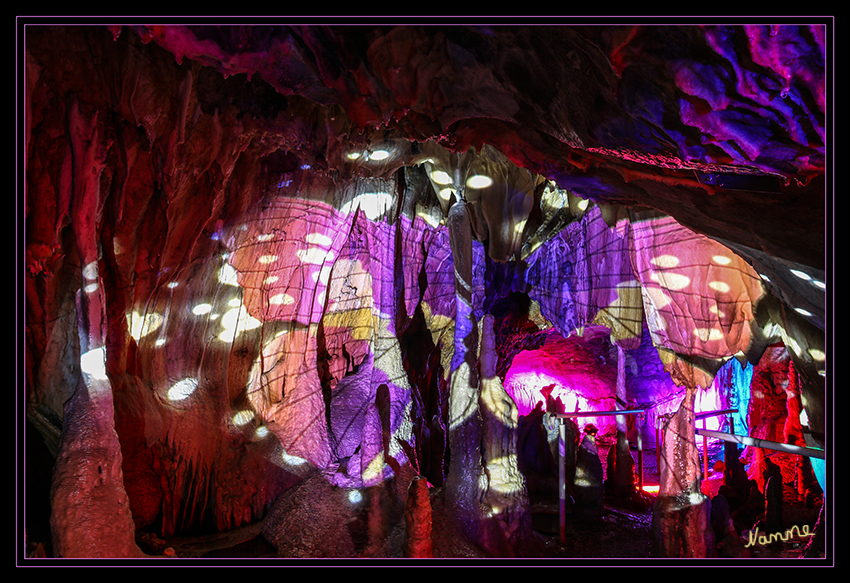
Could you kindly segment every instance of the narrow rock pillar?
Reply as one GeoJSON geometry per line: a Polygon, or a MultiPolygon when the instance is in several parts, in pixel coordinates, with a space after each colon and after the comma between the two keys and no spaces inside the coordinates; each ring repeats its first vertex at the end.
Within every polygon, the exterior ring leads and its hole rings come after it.
{"type": "Polygon", "coordinates": [[[447,502],[462,532],[473,541],[481,541],[483,509],[480,502],[483,491],[482,486],[485,479],[481,453],[482,423],[479,407],[480,393],[477,362],[478,350],[478,327],[473,309],[472,283],[473,279],[473,257],[471,225],[465,203],[460,200],[450,208],[447,221],[455,271],[456,314],[455,319],[454,352],[451,365],[449,404],[449,432],[450,462],[445,483],[447,502]]]}
{"type": "Polygon", "coordinates": [[[684,398],[678,410],[665,424],[663,441],[658,445],[661,449],[660,484],[659,494],[653,508],[653,529],[657,554],[663,557],[678,558],[712,557],[714,553],[714,537],[710,521],[710,499],[702,493],[700,488],[701,468],[695,440],[694,405],[697,388],[687,388],[684,398]]]}

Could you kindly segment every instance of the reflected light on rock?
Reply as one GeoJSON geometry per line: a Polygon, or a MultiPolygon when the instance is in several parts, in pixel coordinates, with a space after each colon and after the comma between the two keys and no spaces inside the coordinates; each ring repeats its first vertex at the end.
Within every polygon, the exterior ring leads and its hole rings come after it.
{"type": "Polygon", "coordinates": [[[130,332],[131,337],[138,342],[141,338],[150,334],[158,329],[161,325],[163,321],[163,317],[159,314],[155,313],[146,314],[144,318],[134,311],[128,316],[130,332]]]}
{"type": "Polygon", "coordinates": [[[212,308],[211,304],[207,303],[202,303],[197,305],[192,309],[192,313],[196,315],[203,315],[207,314],[211,312],[212,308]]]}
{"type": "Polygon", "coordinates": [[[436,183],[440,185],[449,185],[453,183],[452,178],[445,172],[440,170],[431,172],[430,176],[432,180],[436,183]]]}
{"type": "Polygon", "coordinates": [[[238,427],[244,426],[248,423],[253,419],[255,415],[253,411],[244,410],[236,413],[231,419],[232,423],[238,427]]]}
{"type": "Polygon", "coordinates": [[[102,347],[87,352],[81,356],[80,361],[81,371],[94,379],[103,380],[107,380],[106,368],[105,349],[102,347]]]}
{"type": "Polygon", "coordinates": [[[269,298],[269,304],[274,305],[289,305],[294,303],[295,299],[290,295],[286,293],[279,293],[269,298]]]}
{"type": "Polygon", "coordinates": [[[656,273],[652,273],[650,278],[662,287],[673,290],[681,290],[686,288],[690,285],[691,281],[689,277],[681,274],[671,273],[666,273],[660,274],[656,273]]]}
{"type": "Polygon", "coordinates": [[[792,269],[791,268],[790,272],[797,277],[806,281],[810,280],[811,276],[808,274],[800,270],[792,269]]]}
{"type": "Polygon", "coordinates": [[[197,388],[197,381],[193,378],[187,378],[177,382],[170,387],[166,394],[167,399],[174,402],[182,401],[192,395],[197,388]]]}
{"type": "Polygon", "coordinates": [[[490,177],[483,175],[477,175],[469,178],[466,183],[466,186],[473,189],[481,189],[486,188],[492,185],[493,181],[490,177]]]}
{"type": "Polygon", "coordinates": [[[651,263],[657,267],[668,268],[674,267],[678,266],[680,262],[679,258],[673,255],[666,254],[655,257],[651,259],[651,263]]]}
{"type": "Polygon", "coordinates": [[[281,457],[284,462],[292,466],[300,466],[305,464],[307,460],[303,458],[289,454],[284,451],[281,453],[281,457]]]}
{"type": "Polygon", "coordinates": [[[218,278],[219,282],[229,285],[237,285],[237,273],[235,269],[228,263],[224,263],[221,267],[218,272],[218,278]]]}

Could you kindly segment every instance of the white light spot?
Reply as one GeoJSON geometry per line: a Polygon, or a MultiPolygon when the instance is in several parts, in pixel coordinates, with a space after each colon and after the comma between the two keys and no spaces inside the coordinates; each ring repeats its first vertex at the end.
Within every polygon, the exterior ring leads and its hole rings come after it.
{"type": "Polygon", "coordinates": [[[178,287],[179,283],[175,281],[174,281],[167,283],[167,287],[171,289],[178,287]]]}
{"type": "Polygon", "coordinates": [[[724,255],[716,255],[712,257],[712,260],[716,263],[720,265],[728,265],[732,262],[731,258],[728,257],[724,255]]]}
{"type": "Polygon", "coordinates": [[[655,257],[650,260],[651,263],[659,267],[666,268],[676,267],[680,262],[679,258],[673,255],[666,254],[655,257]]]}
{"type": "Polygon", "coordinates": [[[806,310],[802,308],[795,308],[795,312],[796,311],[802,315],[807,317],[811,317],[813,314],[807,310],[806,310]]]}
{"type": "Polygon", "coordinates": [[[319,246],[327,248],[330,248],[332,244],[332,239],[328,236],[323,234],[317,233],[311,233],[306,236],[305,241],[310,244],[319,246]]]}
{"type": "Polygon", "coordinates": [[[296,255],[302,263],[314,265],[320,265],[324,263],[326,259],[333,260],[333,254],[320,247],[310,247],[310,248],[297,251],[296,255]]]}
{"type": "Polygon", "coordinates": [[[90,376],[94,379],[105,380],[109,377],[106,375],[105,349],[102,347],[87,352],[81,356],[80,363],[82,372],[90,376]]]}
{"type": "Polygon", "coordinates": [[[371,152],[368,159],[379,161],[384,160],[390,157],[390,152],[386,150],[376,150],[371,152]]]}
{"type": "Polygon", "coordinates": [[[808,351],[812,358],[813,358],[818,361],[824,361],[825,359],[825,353],[821,350],[813,348],[812,348],[808,351]]]}
{"type": "Polygon", "coordinates": [[[723,334],[721,330],[714,328],[694,328],[694,335],[698,337],[702,342],[706,342],[723,339],[723,334]]]}
{"type": "Polygon", "coordinates": [[[300,457],[288,454],[287,452],[283,451],[281,455],[283,461],[290,465],[295,466],[299,466],[305,464],[306,460],[300,457]]]}
{"type": "Polygon", "coordinates": [[[235,269],[228,263],[224,263],[219,270],[218,275],[218,280],[222,283],[230,285],[237,285],[237,273],[235,269]]]}
{"type": "Polygon", "coordinates": [[[438,194],[442,200],[447,201],[449,201],[454,193],[454,190],[451,188],[444,188],[439,190],[438,194]]]}
{"type": "Polygon", "coordinates": [[[267,241],[273,239],[274,235],[275,234],[269,233],[265,233],[257,236],[256,239],[257,241],[262,242],[267,241]]]}
{"type": "Polygon", "coordinates": [[[197,381],[192,378],[186,378],[175,383],[168,391],[166,396],[171,401],[180,401],[189,397],[197,388],[197,381]]]}
{"type": "Polygon", "coordinates": [[[281,293],[273,296],[269,298],[269,304],[276,305],[289,305],[295,302],[294,298],[290,295],[286,293],[281,293]]]}
{"type": "Polygon", "coordinates": [[[155,345],[156,347],[160,347],[164,345],[166,342],[167,341],[163,338],[160,338],[156,340],[155,345]]]}
{"type": "Polygon", "coordinates": [[[192,310],[192,313],[196,315],[202,315],[210,313],[212,308],[211,304],[207,303],[197,304],[192,310]]]}
{"type": "Polygon", "coordinates": [[[664,273],[660,275],[657,273],[651,273],[651,279],[663,287],[673,290],[680,290],[684,289],[690,285],[690,278],[684,275],[672,273],[664,273]]]}
{"type": "Polygon", "coordinates": [[[359,158],[361,154],[362,153],[355,151],[351,151],[353,152],[349,152],[346,156],[349,160],[355,160],[359,158]]]}
{"type": "Polygon", "coordinates": [[[431,179],[436,183],[442,185],[448,185],[453,183],[451,176],[445,172],[440,170],[431,172],[431,179]]]}
{"type": "Polygon", "coordinates": [[[489,187],[494,181],[489,177],[484,175],[477,175],[469,178],[466,183],[467,187],[475,189],[481,189],[489,187]]]}
{"type": "Polygon", "coordinates": [[[362,494],[357,490],[351,490],[348,495],[348,500],[353,504],[359,504],[362,500],[362,494]]]}
{"type": "Polygon", "coordinates": [[[250,422],[254,417],[254,411],[238,411],[232,418],[232,423],[237,426],[242,426],[250,422]]]}
{"type": "Polygon", "coordinates": [[[243,304],[242,303],[240,298],[237,297],[232,299],[227,304],[231,307],[239,307],[243,304]]]}
{"type": "Polygon", "coordinates": [[[792,269],[791,268],[790,272],[799,278],[805,280],[809,280],[811,279],[810,275],[800,270],[792,269]]]}
{"type": "Polygon", "coordinates": [[[589,202],[587,199],[582,199],[584,200],[580,200],[577,204],[578,209],[583,211],[587,209],[589,202]]]}
{"type": "Polygon", "coordinates": [[[100,286],[96,283],[92,283],[85,286],[84,291],[89,294],[95,292],[99,287],[100,286]]]}
{"type": "Polygon", "coordinates": [[[84,279],[91,281],[97,279],[97,262],[92,262],[85,266],[82,272],[84,279]]]}
{"type": "Polygon", "coordinates": [[[256,429],[255,433],[255,437],[259,438],[260,439],[264,438],[268,436],[269,432],[268,428],[265,426],[260,426],[256,429]]]}
{"type": "Polygon", "coordinates": [[[712,281],[707,285],[713,290],[722,293],[726,293],[730,291],[731,287],[727,283],[720,281],[712,281]]]}
{"type": "Polygon", "coordinates": [[[821,281],[812,279],[812,283],[813,285],[821,289],[825,289],[825,283],[821,281]]]}
{"type": "Polygon", "coordinates": [[[274,262],[278,259],[277,255],[262,255],[257,259],[258,263],[263,264],[269,264],[274,262]]]}

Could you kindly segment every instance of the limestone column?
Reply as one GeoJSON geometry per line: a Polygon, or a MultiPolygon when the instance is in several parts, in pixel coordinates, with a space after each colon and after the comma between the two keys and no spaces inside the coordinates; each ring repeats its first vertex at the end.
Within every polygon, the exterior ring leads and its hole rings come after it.
{"type": "Polygon", "coordinates": [[[459,201],[450,208],[447,220],[455,271],[456,314],[455,319],[454,353],[451,363],[448,440],[450,451],[450,461],[445,484],[447,502],[462,532],[475,542],[482,539],[482,508],[479,502],[485,477],[482,462],[481,442],[482,436],[482,422],[479,407],[479,386],[477,360],[478,346],[478,328],[473,309],[472,299],[473,258],[471,225],[464,201],[459,201]]]}
{"type": "Polygon", "coordinates": [[[106,351],[107,342],[106,303],[107,299],[99,263],[98,227],[101,209],[100,176],[106,149],[101,139],[97,112],[82,112],[75,102],[70,110],[69,127],[74,157],[72,221],[82,268],[81,287],[77,295],[77,316],[81,373],[74,393],[67,403],[51,487],[51,526],[54,556],[66,558],[126,558],[144,556],[135,542],[135,528],[123,480],[121,448],[115,428],[112,386],[107,374],[106,351]]]}
{"type": "Polygon", "coordinates": [[[660,485],[659,494],[653,508],[653,528],[657,554],[663,557],[678,558],[696,558],[714,556],[714,537],[710,522],[710,499],[700,492],[701,466],[695,440],[695,425],[694,402],[699,387],[693,388],[688,387],[679,409],[665,424],[663,441],[657,446],[661,448],[660,485]]]}

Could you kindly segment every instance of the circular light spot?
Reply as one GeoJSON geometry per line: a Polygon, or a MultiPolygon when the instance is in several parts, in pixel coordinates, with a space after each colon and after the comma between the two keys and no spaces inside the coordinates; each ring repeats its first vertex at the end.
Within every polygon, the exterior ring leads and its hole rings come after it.
{"type": "Polygon", "coordinates": [[[262,439],[268,436],[269,432],[268,428],[265,426],[260,426],[256,429],[255,433],[255,437],[262,439]]]}
{"type": "Polygon", "coordinates": [[[590,202],[586,199],[581,199],[577,204],[577,208],[582,211],[586,210],[590,202]]]}
{"type": "Polygon", "coordinates": [[[679,258],[673,255],[666,254],[664,255],[656,256],[650,260],[651,263],[659,267],[666,268],[676,267],[680,262],[679,258]]]}
{"type": "Polygon", "coordinates": [[[180,401],[189,397],[197,388],[197,381],[192,378],[188,378],[179,381],[170,387],[165,396],[171,401],[180,401]]]}
{"type": "Polygon", "coordinates": [[[430,176],[433,181],[438,184],[443,185],[447,185],[452,184],[453,180],[446,172],[442,171],[433,171],[430,176]]]}
{"type": "Polygon", "coordinates": [[[292,304],[296,301],[294,299],[291,295],[285,293],[281,293],[273,296],[269,298],[269,304],[276,305],[287,305],[292,304]]]}
{"type": "Polygon", "coordinates": [[[237,281],[237,273],[235,269],[228,263],[224,263],[219,270],[218,275],[218,280],[222,283],[230,285],[236,285],[237,281]]]}
{"type": "Polygon", "coordinates": [[[234,425],[238,426],[242,426],[250,422],[254,417],[254,411],[239,411],[232,417],[232,421],[234,425]]]}
{"type": "Polygon", "coordinates": [[[196,315],[202,315],[210,313],[212,308],[211,304],[207,303],[197,304],[192,310],[192,313],[196,315]]]}
{"type": "Polygon", "coordinates": [[[712,257],[712,260],[716,263],[720,265],[729,265],[732,261],[732,259],[727,256],[723,255],[716,255],[712,257]]]}
{"type": "Polygon", "coordinates": [[[329,236],[319,233],[310,233],[305,237],[305,241],[310,244],[324,247],[329,248],[332,244],[332,240],[329,236]]]}
{"type": "Polygon", "coordinates": [[[80,363],[82,372],[89,375],[95,379],[104,380],[108,378],[106,372],[105,349],[102,347],[87,352],[81,356],[80,363]]]}
{"type": "Polygon", "coordinates": [[[471,177],[467,180],[466,185],[470,188],[477,189],[481,189],[486,188],[492,185],[493,181],[490,177],[483,175],[477,175],[471,177]]]}
{"type": "Polygon", "coordinates": [[[726,293],[730,291],[731,287],[727,283],[720,281],[712,281],[707,285],[713,290],[722,293],[726,293]]]}
{"type": "Polygon", "coordinates": [[[723,332],[715,328],[694,328],[694,335],[698,337],[702,342],[706,342],[723,339],[723,332]]]}
{"type": "Polygon", "coordinates": [[[653,273],[650,277],[663,287],[673,290],[682,290],[689,286],[691,281],[690,278],[684,275],[673,273],[661,273],[663,274],[653,273]]]}
{"type": "Polygon", "coordinates": [[[348,500],[353,504],[359,504],[362,500],[362,494],[357,490],[351,490],[348,495],[348,500]]]}
{"type": "Polygon", "coordinates": [[[370,160],[378,160],[376,161],[384,160],[390,157],[390,152],[386,150],[376,150],[371,152],[369,156],[370,160]]]}
{"type": "Polygon", "coordinates": [[[295,466],[299,466],[305,464],[306,460],[300,457],[288,454],[287,452],[283,451],[281,455],[283,461],[290,465],[295,466]]]}

